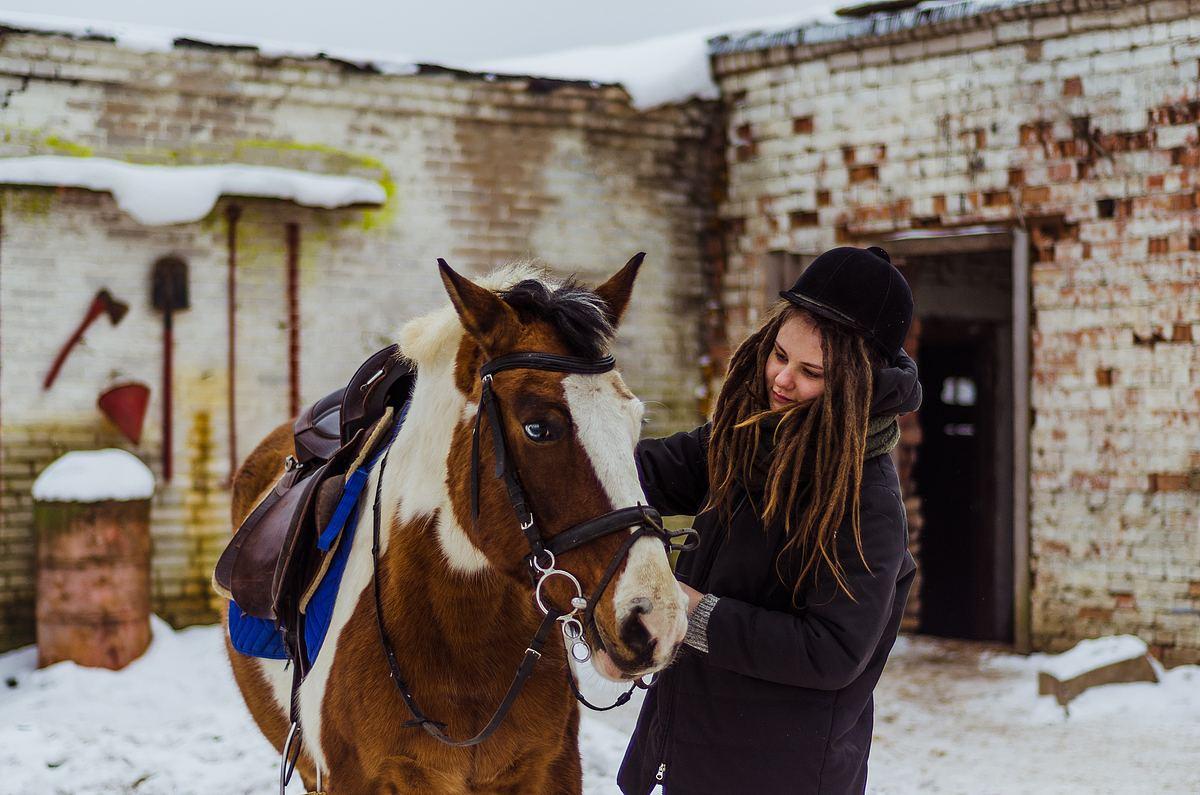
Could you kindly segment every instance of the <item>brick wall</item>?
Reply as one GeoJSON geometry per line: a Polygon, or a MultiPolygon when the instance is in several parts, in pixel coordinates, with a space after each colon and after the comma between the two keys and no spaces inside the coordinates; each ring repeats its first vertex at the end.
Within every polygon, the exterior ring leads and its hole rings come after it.
{"type": "Polygon", "coordinates": [[[1029,226],[1033,243],[1032,503],[1033,641],[1038,648],[1060,649],[1083,637],[1122,632],[1139,634],[1169,663],[1200,660],[1200,358],[1200,238],[1197,234],[1200,102],[1195,99],[1200,66],[1200,3],[1082,0],[1015,7],[881,36],[726,54],[713,61],[729,113],[729,196],[719,209],[728,233],[724,301],[733,341],[758,321],[770,251],[812,254],[843,242],[866,244],[898,230],[988,223],[1029,226]]]}
{"type": "Polygon", "coordinates": [[[0,500],[0,650],[32,640],[32,538],[28,492],[34,474],[63,450],[117,443],[116,433],[94,408],[97,393],[117,377],[142,380],[153,389],[142,444],[129,447],[161,474],[162,319],[149,305],[149,272],[155,259],[174,252],[188,261],[192,307],[175,315],[173,481],[156,496],[153,513],[155,609],[177,625],[213,619],[210,570],[228,534],[230,458],[242,455],[288,413],[289,397],[285,232],[288,223],[299,226],[300,398],[309,401],[344,382],[364,356],[388,343],[403,321],[445,300],[433,261],[441,255],[466,274],[479,274],[509,259],[535,257],[593,283],[615,271],[638,249],[650,252],[615,352],[629,383],[649,404],[650,429],[665,432],[696,421],[700,347],[701,235],[710,218],[712,190],[702,164],[710,134],[710,107],[699,103],[638,114],[620,88],[483,78],[446,72],[387,77],[327,60],[268,59],[252,51],[180,46],[167,53],[136,54],[105,42],[7,32],[0,42],[0,156],[39,154],[93,155],[160,164],[240,162],[361,176],[382,181],[390,195],[383,209],[312,210],[285,202],[226,198],[201,222],[148,229],[126,216],[108,195],[75,190],[0,189],[0,500]],[[39,384],[53,358],[102,286],[132,307],[118,327],[101,319],[71,355],[52,389],[43,393],[39,384]],[[228,232],[231,207],[236,207],[236,363],[232,374],[227,361],[228,232]],[[236,453],[230,455],[230,381],[236,402],[236,453]]]}

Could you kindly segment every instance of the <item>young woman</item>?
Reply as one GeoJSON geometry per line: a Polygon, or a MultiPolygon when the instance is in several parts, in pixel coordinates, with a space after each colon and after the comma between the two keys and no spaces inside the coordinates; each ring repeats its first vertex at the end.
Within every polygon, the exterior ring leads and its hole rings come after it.
{"type": "Polygon", "coordinates": [[[915,364],[900,348],[912,318],[912,292],[882,249],[837,248],[815,259],[761,327],[735,353],[711,423],[689,433],[641,442],[636,455],[646,499],[663,514],[696,515],[700,546],[680,556],[677,573],[689,598],[689,630],[678,657],[648,694],[617,779],[623,793],[642,795],[661,783],[668,795],[699,793],[843,793],[864,791],[873,719],[872,693],[895,639],[915,567],[908,550],[905,512],[890,452],[899,441],[898,416],[917,409],[921,396],[915,364]]]}

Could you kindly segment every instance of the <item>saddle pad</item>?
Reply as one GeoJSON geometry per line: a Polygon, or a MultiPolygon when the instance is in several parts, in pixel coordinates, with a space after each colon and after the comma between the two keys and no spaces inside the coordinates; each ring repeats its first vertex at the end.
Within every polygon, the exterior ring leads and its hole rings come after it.
{"type": "MultiPolygon", "coordinates": [[[[340,583],[354,538],[362,494],[374,466],[394,441],[407,414],[408,405],[406,401],[391,432],[389,441],[372,459],[354,471],[348,479],[333,515],[318,539],[318,548],[327,551],[338,537],[342,535],[330,565],[308,604],[304,619],[305,643],[309,666],[314,663],[329,627],[340,583]]],[[[273,620],[248,615],[230,600],[228,618],[231,643],[238,652],[248,656],[286,660],[288,656],[282,635],[273,620]]]]}

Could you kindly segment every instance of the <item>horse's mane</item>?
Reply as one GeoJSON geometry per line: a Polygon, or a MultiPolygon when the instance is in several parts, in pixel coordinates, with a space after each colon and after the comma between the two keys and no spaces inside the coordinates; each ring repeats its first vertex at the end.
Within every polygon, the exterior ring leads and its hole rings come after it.
{"type": "MultiPolygon", "coordinates": [[[[608,308],[594,292],[578,284],[573,278],[561,283],[549,275],[544,268],[529,262],[517,262],[502,267],[475,282],[481,286],[496,291],[525,321],[540,320],[550,323],[575,355],[592,359],[604,355],[614,334],[608,308]]],[[[400,331],[399,344],[403,355],[420,366],[454,359],[464,330],[453,307],[448,304],[407,322],[400,331]]]]}

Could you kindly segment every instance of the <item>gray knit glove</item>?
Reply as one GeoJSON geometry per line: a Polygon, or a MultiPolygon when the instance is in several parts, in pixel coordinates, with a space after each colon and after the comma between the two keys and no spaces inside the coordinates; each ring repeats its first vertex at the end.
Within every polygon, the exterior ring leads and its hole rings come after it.
{"type": "Polygon", "coordinates": [[[684,639],[684,643],[699,651],[707,653],[709,649],[707,633],[707,626],[709,618],[720,597],[711,594],[707,594],[702,597],[689,617],[687,630],[684,639]]]}

